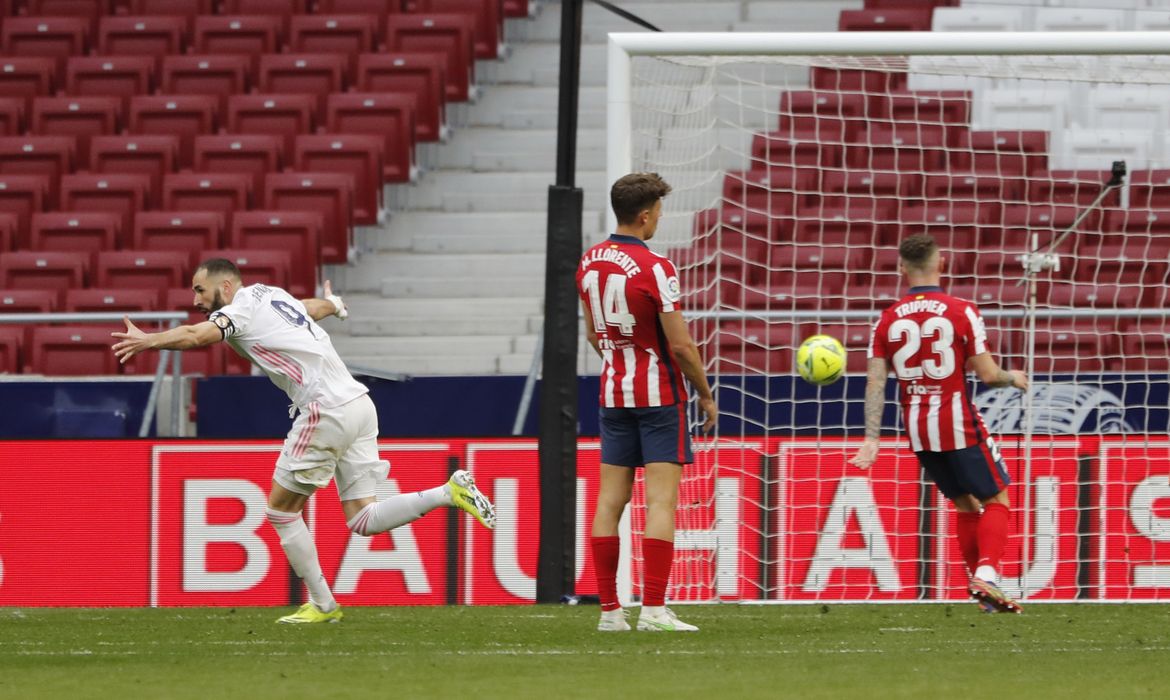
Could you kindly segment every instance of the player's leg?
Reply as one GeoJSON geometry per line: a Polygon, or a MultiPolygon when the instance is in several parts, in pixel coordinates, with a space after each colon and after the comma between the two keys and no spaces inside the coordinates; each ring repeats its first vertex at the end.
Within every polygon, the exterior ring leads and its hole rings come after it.
{"type": "Polygon", "coordinates": [[[637,629],[647,631],[697,631],[697,627],[681,621],[664,605],[674,556],[674,530],[682,465],[693,461],[684,404],[659,408],[639,409],[643,451],[646,500],[646,524],[643,542],[644,574],[643,605],[637,629]]]}
{"type": "Polygon", "coordinates": [[[599,422],[601,438],[601,463],[599,469],[599,487],[590,539],[602,612],[598,624],[598,631],[626,631],[630,628],[617,596],[616,579],[620,558],[619,522],[630,499],[634,477],[634,468],[641,465],[640,437],[637,428],[636,419],[628,409],[608,408],[599,409],[599,422]]]}
{"type": "Polygon", "coordinates": [[[305,581],[310,600],[296,612],[277,620],[283,623],[335,622],[341,619],[342,614],[323,574],[314,541],[301,515],[306,501],[318,488],[327,485],[336,466],[328,446],[330,439],[336,439],[337,425],[322,414],[315,404],[299,414],[293,424],[276,465],[266,513],[269,521],[280,537],[282,547],[292,568],[305,581]]]}
{"type": "Polygon", "coordinates": [[[939,490],[942,495],[953,503],[957,512],[957,520],[956,537],[969,574],[973,574],[977,564],[978,554],[976,527],[979,517],[980,505],[977,499],[970,495],[957,480],[957,476],[948,459],[946,453],[923,451],[915,453],[920,465],[939,490]]]}
{"type": "Polygon", "coordinates": [[[456,505],[469,512],[488,528],[494,526],[494,508],[475,486],[469,472],[457,471],[448,482],[422,491],[394,495],[380,501],[376,499],[377,484],[388,474],[390,464],[380,458],[377,446],[377,411],[368,396],[363,396],[339,408],[350,430],[350,441],[343,450],[339,460],[336,478],[339,496],[348,527],[355,533],[370,536],[391,530],[413,521],[439,507],[456,505]]]}
{"type": "Polygon", "coordinates": [[[952,452],[956,476],[967,491],[980,501],[984,509],[977,525],[978,561],[971,582],[971,594],[1005,612],[1022,612],[1022,608],[999,588],[999,569],[1010,531],[1010,504],[1006,488],[1011,483],[995,442],[989,438],[981,444],[952,452]]]}

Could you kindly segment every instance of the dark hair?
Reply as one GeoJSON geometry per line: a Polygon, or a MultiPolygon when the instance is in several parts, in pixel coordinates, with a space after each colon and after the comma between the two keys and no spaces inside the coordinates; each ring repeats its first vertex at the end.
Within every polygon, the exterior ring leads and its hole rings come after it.
{"type": "Polygon", "coordinates": [[[619,179],[612,185],[610,193],[611,205],[619,224],[625,225],[634,223],[640,212],[653,207],[656,202],[671,192],[671,187],[657,173],[631,173],[619,179]]]}
{"type": "Polygon", "coordinates": [[[927,264],[938,251],[938,247],[934,239],[929,234],[922,233],[909,236],[902,241],[899,246],[899,255],[905,266],[918,270],[925,270],[927,264]]]}
{"type": "Polygon", "coordinates": [[[225,275],[231,276],[238,280],[242,280],[242,276],[238,267],[230,260],[223,258],[211,258],[201,263],[196,271],[201,270],[206,270],[208,276],[225,275]]]}

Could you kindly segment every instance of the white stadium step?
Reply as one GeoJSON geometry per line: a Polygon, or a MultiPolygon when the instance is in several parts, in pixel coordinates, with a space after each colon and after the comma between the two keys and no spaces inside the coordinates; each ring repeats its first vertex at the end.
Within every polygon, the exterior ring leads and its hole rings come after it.
{"type": "Polygon", "coordinates": [[[533,254],[498,255],[473,255],[400,253],[387,256],[385,262],[380,267],[381,271],[395,277],[410,278],[443,276],[465,278],[480,276],[504,278],[543,276],[545,259],[543,255],[533,254]]]}
{"type": "Polygon", "coordinates": [[[390,317],[361,320],[350,319],[344,323],[348,326],[348,335],[356,337],[361,336],[455,336],[500,334],[523,335],[532,333],[533,320],[539,321],[539,317],[519,316],[494,316],[490,317],[434,318],[402,318],[390,317]]]}
{"type": "Polygon", "coordinates": [[[375,354],[373,355],[343,355],[344,362],[349,366],[390,373],[413,375],[489,375],[499,373],[498,355],[401,355],[375,354]]]}
{"type": "Polygon", "coordinates": [[[516,279],[472,278],[468,279],[416,278],[396,278],[392,277],[384,279],[381,287],[383,296],[406,298],[410,297],[455,299],[460,298],[471,298],[489,291],[495,296],[516,297],[537,297],[543,294],[544,282],[543,275],[516,279]]]}
{"type": "Polygon", "coordinates": [[[342,336],[334,339],[337,350],[344,356],[405,355],[474,355],[516,353],[513,336],[479,335],[462,336],[381,337],[342,336]]]}
{"type": "Polygon", "coordinates": [[[387,317],[406,319],[440,319],[463,318],[474,316],[484,317],[537,316],[543,313],[543,301],[538,297],[524,299],[475,296],[460,299],[390,299],[379,296],[346,294],[345,299],[351,313],[351,319],[387,317]]]}

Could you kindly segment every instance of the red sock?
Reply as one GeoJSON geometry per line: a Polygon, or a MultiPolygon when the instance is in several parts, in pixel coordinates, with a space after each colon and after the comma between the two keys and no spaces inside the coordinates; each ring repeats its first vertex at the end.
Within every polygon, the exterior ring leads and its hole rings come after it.
{"type": "Polygon", "coordinates": [[[612,611],[620,607],[617,596],[616,587],[616,576],[618,565],[620,549],[620,539],[616,535],[607,537],[591,537],[591,545],[593,556],[601,606],[602,611],[612,611]]]}
{"type": "Polygon", "coordinates": [[[674,545],[672,541],[643,538],[644,576],[643,606],[663,606],[673,561],[674,545]]]}
{"type": "Polygon", "coordinates": [[[984,510],[978,524],[978,533],[979,566],[987,565],[999,570],[1000,562],[1007,543],[1010,515],[1009,508],[1001,503],[989,503],[984,506],[984,510]]]}
{"type": "Polygon", "coordinates": [[[957,537],[961,553],[967,567],[969,575],[973,575],[979,562],[979,541],[977,535],[981,515],[977,512],[957,512],[957,537]]]}

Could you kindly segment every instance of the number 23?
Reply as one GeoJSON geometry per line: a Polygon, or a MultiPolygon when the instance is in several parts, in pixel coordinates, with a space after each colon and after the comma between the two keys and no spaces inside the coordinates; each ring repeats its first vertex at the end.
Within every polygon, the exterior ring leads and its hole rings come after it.
{"type": "Polygon", "coordinates": [[[954,335],[954,325],[945,317],[930,317],[920,325],[908,319],[901,319],[893,322],[889,328],[888,337],[891,342],[895,342],[904,337],[906,342],[893,356],[892,360],[896,374],[900,379],[913,380],[922,378],[924,374],[932,379],[940,380],[950,376],[955,371],[955,355],[953,347],[954,335]],[[909,367],[906,363],[908,359],[916,355],[920,349],[923,337],[937,336],[930,347],[936,357],[927,357],[922,360],[920,367],[909,367]]]}

